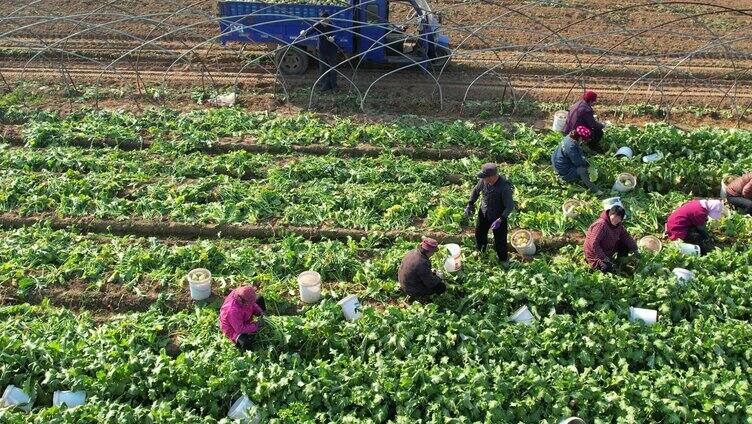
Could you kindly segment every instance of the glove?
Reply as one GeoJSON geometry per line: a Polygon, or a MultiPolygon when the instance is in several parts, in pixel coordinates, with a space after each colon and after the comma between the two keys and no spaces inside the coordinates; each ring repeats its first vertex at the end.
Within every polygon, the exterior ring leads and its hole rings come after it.
{"type": "Polygon", "coordinates": [[[604,262],[602,268],[601,268],[603,272],[612,272],[614,268],[614,267],[613,263],[609,260],[605,261],[604,262]]]}
{"type": "Polygon", "coordinates": [[[496,230],[500,228],[502,223],[501,218],[497,218],[491,225],[491,227],[489,227],[493,230],[496,230]]]}
{"type": "Polygon", "coordinates": [[[472,205],[467,205],[465,209],[465,215],[467,218],[471,218],[473,214],[473,209],[474,209],[472,205]]]}
{"type": "Polygon", "coordinates": [[[327,39],[329,42],[334,43],[335,40],[333,36],[328,36],[327,39]]]}

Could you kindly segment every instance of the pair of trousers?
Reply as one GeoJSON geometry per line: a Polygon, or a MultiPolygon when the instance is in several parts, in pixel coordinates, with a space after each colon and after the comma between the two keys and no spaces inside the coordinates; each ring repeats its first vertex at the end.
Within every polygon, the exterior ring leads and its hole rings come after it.
{"type": "MultiPolygon", "coordinates": [[[[255,338],[255,334],[242,334],[237,337],[236,343],[236,347],[241,350],[245,351],[250,350],[253,346],[255,338]]],[[[257,297],[256,303],[260,306],[263,311],[267,311],[266,310],[265,300],[261,297],[257,297]]]]}
{"type": "Polygon", "coordinates": [[[727,201],[731,204],[736,207],[744,213],[748,215],[752,215],[752,200],[744,197],[738,196],[727,196],[727,201]]]}
{"type": "Polygon", "coordinates": [[[323,91],[332,90],[337,88],[337,73],[335,69],[337,60],[336,55],[319,55],[319,72],[320,80],[319,78],[320,89],[323,91]]]}
{"type": "Polygon", "coordinates": [[[426,290],[428,292],[417,295],[408,295],[410,300],[424,300],[433,295],[441,295],[447,290],[446,283],[442,282],[437,285],[431,288],[426,290]]]}
{"type": "MultiPolygon", "coordinates": [[[[500,261],[505,262],[508,260],[507,238],[508,227],[508,223],[507,219],[502,218],[500,229],[493,230],[494,238],[494,248],[500,261]]],[[[493,221],[489,220],[483,212],[479,211],[476,224],[475,232],[476,244],[476,248],[481,251],[485,251],[488,244],[488,232],[493,221]]]]}

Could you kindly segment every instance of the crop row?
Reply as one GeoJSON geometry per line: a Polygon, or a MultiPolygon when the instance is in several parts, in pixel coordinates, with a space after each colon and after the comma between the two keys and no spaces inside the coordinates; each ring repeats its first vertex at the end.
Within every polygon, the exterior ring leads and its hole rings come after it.
{"type": "MultiPolygon", "coordinates": [[[[186,112],[163,109],[155,109],[139,115],[123,111],[79,111],[62,118],[54,114],[38,115],[23,126],[24,138],[33,146],[70,144],[79,141],[120,143],[150,140],[161,146],[185,152],[205,149],[223,138],[247,138],[256,143],[268,145],[319,145],[348,147],[366,145],[387,148],[398,147],[448,149],[471,149],[497,161],[515,162],[523,160],[546,162],[561,137],[555,133],[541,134],[521,124],[509,129],[499,124],[478,126],[469,122],[457,121],[449,123],[424,121],[414,117],[406,117],[389,124],[364,124],[349,119],[336,118],[328,122],[309,114],[287,117],[264,113],[250,112],[236,108],[225,108],[186,112]]],[[[712,128],[705,128],[689,132],[661,124],[651,124],[641,128],[633,126],[609,128],[604,141],[612,152],[622,145],[630,145],[636,152],[645,154],[659,151],[700,163],[711,161],[732,161],[748,157],[752,133],[747,131],[712,128]]]]}
{"type": "MultiPolygon", "coordinates": [[[[228,287],[248,281],[260,285],[272,303],[279,302],[278,310],[285,310],[296,297],[295,275],[309,268],[320,272],[326,282],[324,292],[335,297],[351,291],[365,300],[390,303],[403,298],[396,283],[396,272],[402,257],[415,243],[401,240],[385,247],[377,247],[369,240],[354,242],[325,241],[314,243],[295,237],[264,243],[257,241],[204,240],[185,244],[174,244],[146,238],[85,235],[33,226],[11,231],[0,231],[0,260],[4,270],[0,282],[5,292],[17,292],[21,297],[38,291],[43,295],[50,286],[78,283],[96,290],[111,290],[116,284],[136,293],[153,290],[178,295],[185,294],[184,276],[191,268],[204,267],[211,269],[221,282],[214,292],[220,294],[228,287]]],[[[624,311],[630,306],[644,306],[659,310],[663,320],[677,322],[703,315],[712,315],[722,318],[748,319],[752,313],[752,278],[745,272],[752,258],[752,251],[746,245],[734,245],[699,258],[688,258],[668,247],[658,255],[649,254],[630,265],[635,275],[605,275],[591,272],[583,260],[581,246],[566,247],[555,254],[544,254],[529,263],[517,263],[509,270],[501,270],[490,255],[471,254],[473,246],[465,245],[466,252],[461,273],[451,276],[450,293],[444,303],[454,309],[485,313],[494,308],[508,314],[524,303],[543,317],[553,308],[560,313],[581,313],[600,310],[624,311]],[[696,280],[685,286],[678,286],[671,271],[675,267],[690,268],[696,273],[696,280]]],[[[436,268],[440,267],[445,255],[441,253],[434,258],[436,268]]]]}
{"type": "MultiPolygon", "coordinates": [[[[751,353],[750,327],[744,322],[703,317],[671,326],[644,327],[630,324],[623,316],[603,311],[579,316],[553,315],[532,326],[513,325],[496,313],[459,315],[440,308],[415,304],[406,309],[389,308],[380,313],[368,308],[358,323],[343,325],[337,304],[326,300],[299,317],[272,317],[255,350],[242,355],[216,331],[217,311],[212,308],[168,315],[158,310],[142,314],[127,314],[99,326],[85,314],[77,317],[65,311],[23,306],[1,309],[2,383],[13,383],[27,389],[40,407],[32,413],[31,420],[63,415],[48,406],[54,389],[86,390],[92,401],[91,405],[66,414],[69,421],[102,414],[109,404],[123,405],[110,410],[107,422],[136,422],[149,416],[156,421],[214,422],[222,417],[233,399],[245,392],[258,406],[265,422],[303,421],[442,422],[448,418],[498,422],[555,422],[563,416],[607,417],[630,416],[634,422],[654,422],[741,421],[749,412],[748,397],[751,353]]],[[[29,416],[5,411],[4,422],[29,422],[29,416]]]]}
{"type": "MultiPolygon", "coordinates": [[[[274,221],[279,225],[336,227],[375,230],[420,228],[458,233],[464,220],[462,211],[472,188],[473,179],[458,185],[444,187],[422,182],[406,183],[381,182],[375,183],[340,183],[326,178],[298,181],[288,176],[267,180],[242,180],[223,175],[192,179],[163,176],[153,177],[142,172],[122,172],[118,171],[81,173],[73,170],[62,172],[11,170],[0,171],[0,183],[5,188],[0,197],[0,210],[25,214],[52,212],[60,216],[91,216],[108,219],[127,219],[168,220],[187,223],[254,223],[274,221]]],[[[569,229],[584,231],[600,211],[600,201],[578,187],[560,184],[552,171],[531,172],[520,164],[506,169],[517,186],[515,198],[520,209],[511,216],[510,225],[538,230],[546,234],[562,234],[569,229]],[[562,199],[581,198],[586,203],[578,220],[564,220],[561,210],[562,199]]],[[[633,218],[628,223],[628,227],[639,234],[662,232],[662,222],[672,209],[691,196],[675,192],[664,195],[638,190],[623,197],[633,218]]]]}

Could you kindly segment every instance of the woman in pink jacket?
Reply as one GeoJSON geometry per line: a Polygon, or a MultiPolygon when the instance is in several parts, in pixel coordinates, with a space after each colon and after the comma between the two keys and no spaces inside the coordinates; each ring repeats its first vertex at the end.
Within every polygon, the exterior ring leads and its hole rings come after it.
{"type": "Polygon", "coordinates": [[[699,245],[704,254],[707,250],[707,244],[710,240],[710,236],[706,228],[708,218],[718,219],[722,216],[723,210],[723,205],[722,201],[714,199],[707,199],[699,200],[695,199],[685,203],[675,210],[668,218],[666,225],[666,232],[670,240],[682,240],[688,243],[699,245]]]}
{"type": "Polygon", "coordinates": [[[260,317],[264,315],[265,303],[263,298],[257,298],[255,287],[249,286],[243,286],[234,290],[226,297],[220,310],[219,321],[221,330],[239,349],[248,350],[252,347],[253,336],[263,325],[263,321],[259,320],[255,322],[251,319],[255,316],[260,317]]]}

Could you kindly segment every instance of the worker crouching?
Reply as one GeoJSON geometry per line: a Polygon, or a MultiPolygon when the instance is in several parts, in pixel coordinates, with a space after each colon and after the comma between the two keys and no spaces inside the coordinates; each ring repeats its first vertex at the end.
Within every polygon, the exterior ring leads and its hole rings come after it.
{"type": "Polygon", "coordinates": [[[741,212],[747,215],[752,215],[752,173],[747,173],[730,182],[726,188],[726,195],[727,201],[741,212]]]}
{"type": "Polygon", "coordinates": [[[666,225],[666,232],[670,240],[679,240],[699,246],[703,254],[709,250],[712,238],[707,230],[706,225],[709,218],[718,219],[722,216],[724,208],[722,201],[715,199],[706,199],[700,200],[694,199],[683,204],[678,208],[668,217],[666,225]]]}
{"type": "Polygon", "coordinates": [[[254,336],[261,328],[265,324],[260,320],[254,321],[252,317],[262,317],[265,313],[265,303],[262,297],[257,297],[255,288],[251,286],[243,286],[234,290],[226,297],[220,310],[219,319],[221,331],[241,350],[248,350],[252,347],[254,336]]]}
{"type": "Polygon", "coordinates": [[[624,208],[618,205],[614,205],[608,210],[603,212],[599,218],[589,228],[586,235],[584,246],[585,259],[591,268],[607,272],[615,272],[613,260],[614,255],[621,257],[633,253],[639,257],[638,247],[635,241],[628,233],[622,222],[626,213],[624,208]]]}
{"type": "Polygon", "coordinates": [[[427,237],[423,237],[421,243],[414,249],[409,251],[403,259],[398,270],[398,280],[403,291],[412,298],[424,298],[431,295],[441,294],[446,291],[446,285],[443,283],[441,273],[432,272],[430,258],[438,249],[438,241],[427,237]]]}
{"type": "Polygon", "coordinates": [[[566,182],[572,182],[579,181],[593,193],[599,193],[600,191],[596,185],[591,182],[589,175],[589,162],[585,159],[583,150],[581,145],[591,139],[591,133],[589,129],[583,126],[579,126],[565,137],[554,152],[551,159],[553,168],[559,177],[566,182]]]}

